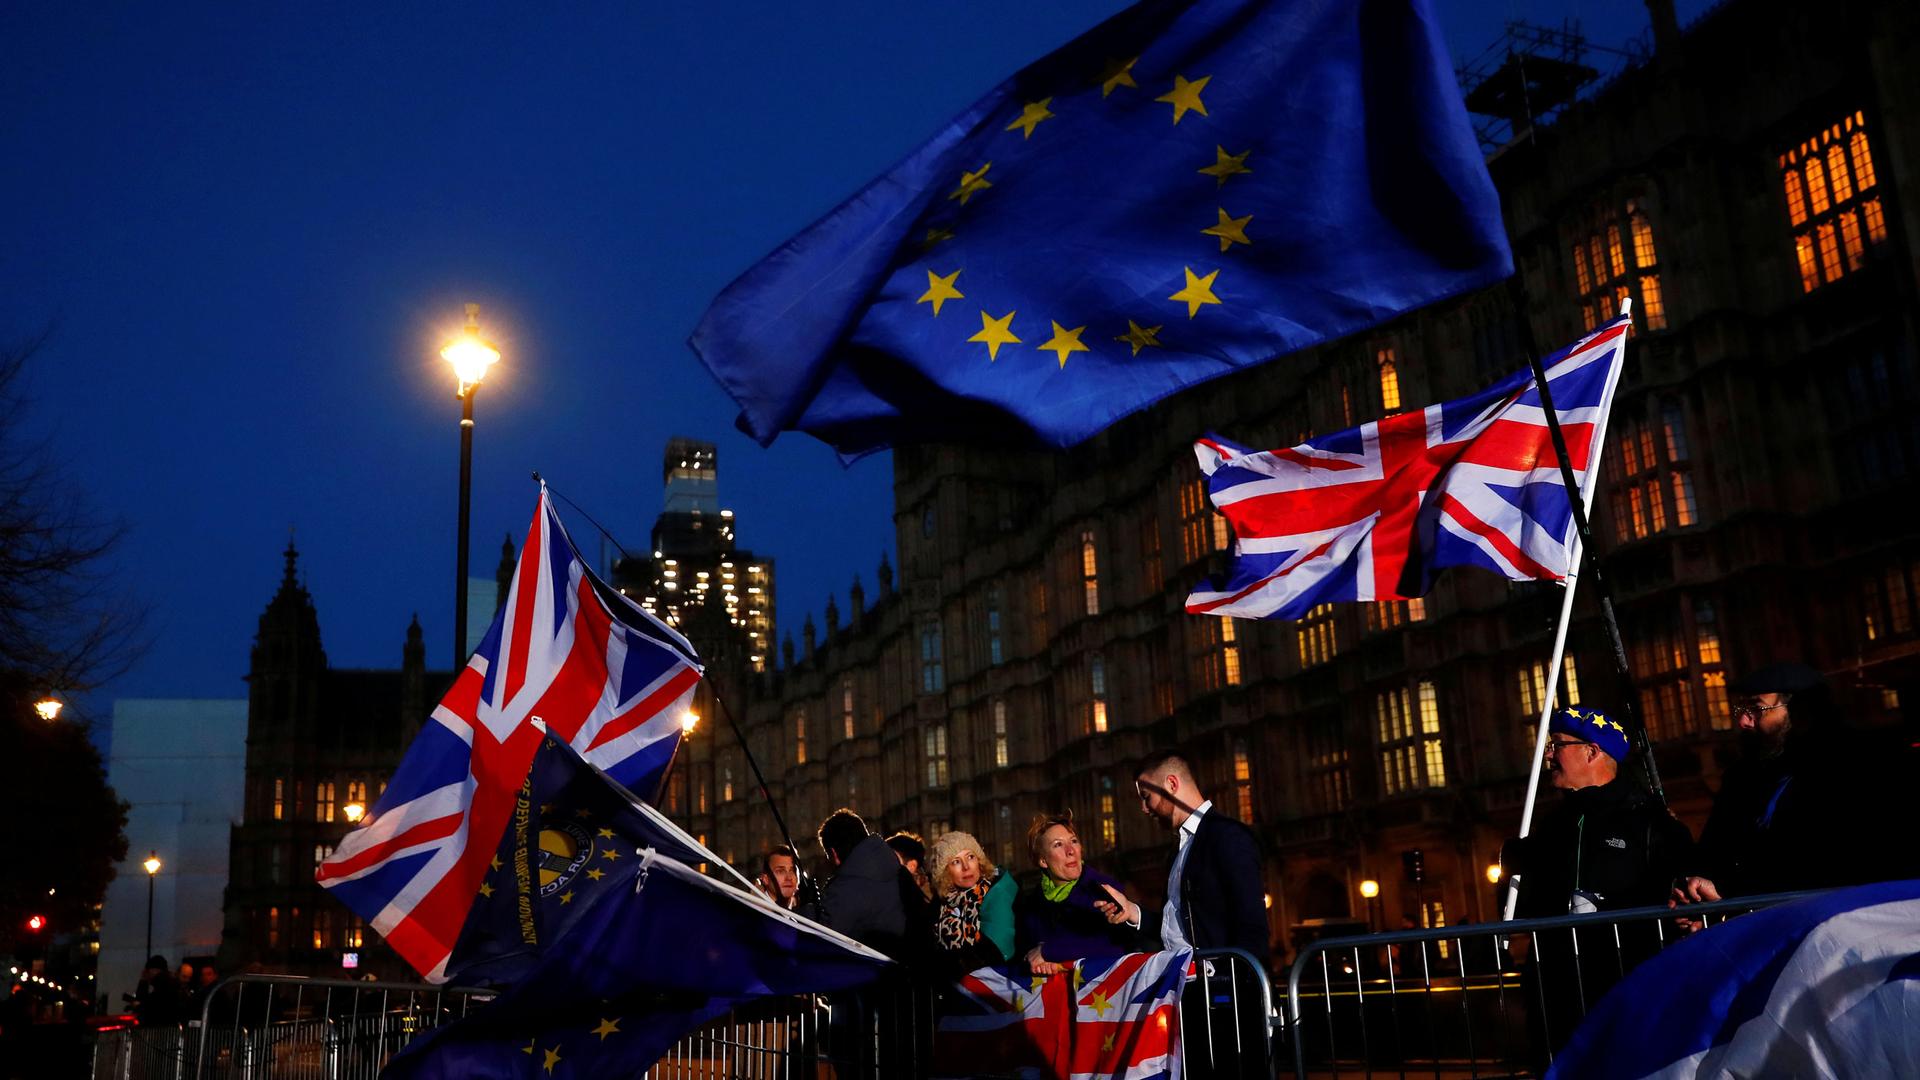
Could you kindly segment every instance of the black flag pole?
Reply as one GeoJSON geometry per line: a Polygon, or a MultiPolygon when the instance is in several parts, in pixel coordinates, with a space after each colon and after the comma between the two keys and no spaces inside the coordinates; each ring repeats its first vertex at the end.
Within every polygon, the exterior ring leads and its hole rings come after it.
{"type": "MultiPolygon", "coordinates": [[[[795,844],[764,777],[763,773],[739,725],[726,705],[718,683],[709,673],[703,672],[702,678],[712,689],[710,697],[731,730],[771,814],[781,837],[791,851],[795,852],[796,870],[799,862],[799,847],[795,844]]],[[[548,484],[547,490],[580,514],[618,550],[623,558],[633,557],[615,535],[578,504],[548,484]]],[[[679,750],[678,743],[663,775],[656,801],[665,791],[665,785],[679,750]]],[[[544,482],[537,471],[532,476],[538,482],[544,482]]]]}
{"type": "Polygon", "coordinates": [[[1537,387],[1564,486],[1568,492],[1576,534],[1581,545],[1582,571],[1599,604],[1614,662],[1621,702],[1618,710],[1625,716],[1628,736],[1648,791],[1665,807],[1666,799],[1653,757],[1649,738],[1639,706],[1638,692],[1620,630],[1611,583],[1604,573],[1598,548],[1595,543],[1582,492],[1570,462],[1565,438],[1552,401],[1551,391],[1533,332],[1527,295],[1519,273],[1510,280],[1512,300],[1521,339],[1537,387]]]}

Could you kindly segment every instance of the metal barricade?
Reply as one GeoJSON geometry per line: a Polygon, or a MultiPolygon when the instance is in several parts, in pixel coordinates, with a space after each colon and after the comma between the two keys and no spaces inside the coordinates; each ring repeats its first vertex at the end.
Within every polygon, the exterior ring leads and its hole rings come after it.
{"type": "Polygon", "coordinates": [[[1326,939],[1305,947],[1289,970],[1285,1033],[1297,1078],[1375,1073],[1461,1077],[1538,1075],[1604,993],[1639,963],[1686,933],[1678,919],[1710,923],[1813,894],[1794,893],[1742,898],[1675,909],[1659,907],[1326,939]]]}

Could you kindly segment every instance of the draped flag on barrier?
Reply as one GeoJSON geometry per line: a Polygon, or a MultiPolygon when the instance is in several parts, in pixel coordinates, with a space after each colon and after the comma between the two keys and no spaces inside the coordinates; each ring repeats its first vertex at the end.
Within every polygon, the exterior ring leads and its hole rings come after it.
{"type": "MultiPolygon", "coordinates": [[[[1254,453],[1215,437],[1200,439],[1195,449],[1214,504],[1233,527],[1236,541],[1228,573],[1189,594],[1188,612],[1232,617],[1297,619],[1321,602],[1405,600],[1425,596],[1440,568],[1476,565],[1515,580],[1561,580],[1569,574],[1574,548],[1572,508],[1532,372],[1521,372],[1469,397],[1399,414],[1283,449],[1254,453]]],[[[1623,314],[1547,360],[1544,365],[1575,477],[1588,490],[1623,359],[1630,319],[1623,314]]]]}
{"type": "Polygon", "coordinates": [[[1061,1080],[1155,1080],[1179,1080],[1179,999],[1193,963],[1190,950],[1176,953],[1140,953],[1079,961],[1071,971],[1049,977],[1031,976],[1021,967],[982,968],[962,978],[935,1033],[935,1075],[1026,1075],[1034,1072],[1061,1080]]]}
{"type": "Polygon", "coordinates": [[[1842,890],[1740,916],[1681,941],[1639,966],[1600,1002],[1549,1069],[1549,1080],[1716,1077],[1823,1076],[1827,1077],[1920,1076],[1920,881],[1896,881],[1842,890]]]}
{"type": "Polygon", "coordinates": [[[1185,387],[1377,324],[1407,311],[1506,278],[1513,268],[1497,200],[1435,19],[1423,0],[1144,0],[1001,83],[894,168],[743,274],[714,301],[689,343],[741,408],[739,426],[765,445],[783,430],[806,431],[852,457],[900,442],[939,439],[1066,447],[1185,387]]]}
{"type": "Polygon", "coordinates": [[[543,484],[538,506],[506,598],[481,644],[409,748],[366,822],[349,834],[316,872],[317,881],[379,932],[398,953],[431,981],[446,979],[448,958],[486,875],[542,739],[550,732],[628,788],[649,794],[671,760],[681,733],[680,719],[702,672],[688,641],[593,576],[555,514],[543,484]]]}
{"type": "Polygon", "coordinates": [[[476,913],[461,944],[462,953],[482,939],[516,940],[522,928],[541,918],[538,930],[555,935],[520,955],[494,950],[513,983],[492,1004],[415,1042],[382,1073],[383,1080],[451,1080],[475,1077],[622,1078],[641,1076],[676,1040],[743,1002],[770,996],[836,991],[870,983],[892,964],[886,957],[768,901],[759,892],[705,877],[683,860],[693,856],[719,863],[693,839],[591,768],[569,745],[548,739],[526,799],[544,798],[548,806],[522,809],[544,815],[538,850],[520,868],[506,861],[488,877],[502,882],[476,913]],[[524,909],[511,878],[523,871],[536,898],[524,909]]]}

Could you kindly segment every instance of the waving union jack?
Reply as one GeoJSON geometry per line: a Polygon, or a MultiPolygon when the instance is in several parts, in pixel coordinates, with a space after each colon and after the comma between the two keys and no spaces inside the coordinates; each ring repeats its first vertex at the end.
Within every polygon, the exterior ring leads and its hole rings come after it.
{"type": "MultiPolygon", "coordinates": [[[[1572,512],[1533,375],[1525,371],[1473,396],[1385,418],[1285,449],[1251,453],[1216,438],[1199,439],[1195,449],[1214,503],[1233,527],[1237,540],[1229,573],[1190,594],[1187,611],[1237,617],[1296,619],[1323,601],[1392,601],[1425,595],[1439,568],[1476,565],[1515,579],[1563,580],[1571,567],[1572,512]]],[[[1629,320],[1624,314],[1546,361],[1548,381],[1574,473],[1590,498],[1593,469],[1621,366],[1629,320]]]]}
{"type": "Polygon", "coordinates": [[[681,716],[702,673],[688,641],[594,577],[564,531],[544,489],[506,599],[478,649],[408,750],[365,825],[350,834],[316,872],[317,881],[370,923],[396,951],[430,979],[445,979],[447,962],[546,729],[631,790],[651,795],[678,742],[681,716]]]}

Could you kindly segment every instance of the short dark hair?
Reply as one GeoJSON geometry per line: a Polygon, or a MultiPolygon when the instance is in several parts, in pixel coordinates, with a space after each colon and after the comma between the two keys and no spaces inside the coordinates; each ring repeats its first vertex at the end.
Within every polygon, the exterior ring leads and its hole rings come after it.
{"type": "Polygon", "coordinates": [[[1042,861],[1044,835],[1053,827],[1057,826],[1065,828],[1077,838],[1077,830],[1070,810],[1056,813],[1050,812],[1035,815],[1027,831],[1027,840],[1028,850],[1037,864],[1042,861]]]}
{"type": "Polygon", "coordinates": [[[903,859],[924,863],[926,858],[926,845],[919,835],[906,830],[900,830],[887,837],[885,841],[903,859]]]}
{"type": "Polygon", "coordinates": [[[759,872],[765,875],[772,876],[771,859],[777,856],[784,856],[790,859],[798,870],[800,862],[796,851],[792,846],[785,844],[779,844],[761,854],[759,862],[759,872]]]}
{"type": "Polygon", "coordinates": [[[855,847],[870,834],[863,820],[850,808],[842,807],[831,813],[823,822],[817,831],[817,839],[822,849],[843,861],[849,857],[855,847]]]}
{"type": "Polygon", "coordinates": [[[1177,748],[1169,748],[1150,753],[1139,759],[1133,774],[1136,778],[1164,772],[1169,766],[1176,767],[1192,776],[1193,768],[1190,759],[1177,748]]]}

